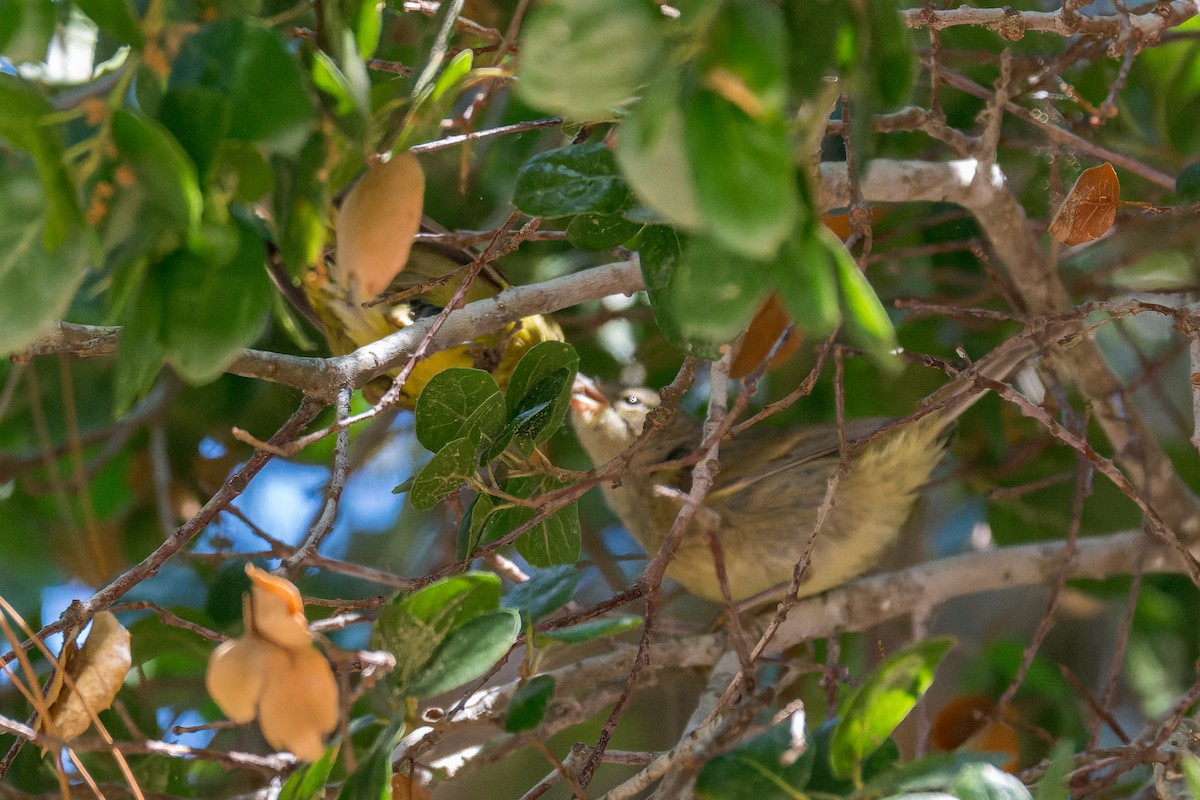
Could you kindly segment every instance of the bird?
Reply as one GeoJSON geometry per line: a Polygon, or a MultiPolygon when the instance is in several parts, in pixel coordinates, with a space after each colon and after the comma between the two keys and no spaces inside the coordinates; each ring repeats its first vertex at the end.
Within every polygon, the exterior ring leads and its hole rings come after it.
{"type": "MultiPolygon", "coordinates": [[[[334,354],[345,354],[423,319],[440,314],[455,292],[461,280],[452,274],[473,263],[474,255],[464,250],[419,239],[413,245],[406,264],[379,296],[384,297],[411,292],[416,294],[397,301],[365,306],[351,284],[343,280],[335,262],[325,262],[310,268],[303,278],[303,289],[334,354]]],[[[533,315],[481,336],[429,355],[413,370],[401,390],[401,406],[410,409],[431,377],[450,367],[481,368],[491,373],[503,390],[522,355],[540,341],[564,339],[560,326],[548,317],[533,315]]],[[[485,265],[467,291],[464,303],[492,297],[510,286],[500,271],[491,264],[485,265]]],[[[369,399],[377,400],[391,381],[385,376],[363,388],[369,399]]]]}
{"type": "MultiPolygon", "coordinates": [[[[796,595],[803,597],[827,591],[875,568],[894,544],[918,496],[944,454],[956,419],[984,394],[974,378],[1003,379],[1036,348],[1023,340],[984,359],[927,399],[928,414],[894,426],[885,418],[846,419],[842,428],[848,447],[847,469],[839,479],[829,515],[818,532],[809,567],[796,595]]],[[[841,466],[839,430],[833,422],[782,429],[759,425],[725,438],[719,445],[719,469],[703,504],[713,512],[731,599],[738,602],[763,595],[790,583],[794,567],[808,547],[830,480],[841,466]]],[[[648,552],[657,553],[669,532],[692,482],[690,466],[672,466],[653,472],[655,465],[675,462],[695,452],[702,442],[701,422],[680,410],[648,426],[650,415],[661,406],[660,394],[648,388],[622,389],[609,397],[592,380],[577,380],[571,399],[570,420],[581,445],[598,468],[618,457],[650,427],[646,440],[629,456],[630,475],[601,485],[604,498],[613,512],[648,552]]],[[[694,595],[713,601],[723,601],[711,546],[693,525],[674,553],[666,573],[694,595]]]]}

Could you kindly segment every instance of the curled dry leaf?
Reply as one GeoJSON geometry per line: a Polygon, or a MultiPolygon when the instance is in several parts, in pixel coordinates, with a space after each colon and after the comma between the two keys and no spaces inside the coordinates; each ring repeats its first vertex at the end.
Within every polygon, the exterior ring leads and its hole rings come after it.
{"type": "Polygon", "coordinates": [[[272,747],[291,752],[301,759],[315,762],[324,752],[326,737],[335,729],[338,719],[338,686],[329,662],[313,645],[299,592],[291,582],[247,564],[246,571],[252,580],[251,593],[243,602],[245,633],[241,638],[223,643],[212,653],[205,676],[206,690],[229,720],[243,724],[257,718],[263,735],[272,747]]]}
{"type": "Polygon", "coordinates": [[[205,682],[207,691],[225,715],[232,721],[240,724],[248,722],[255,718],[266,674],[265,664],[266,658],[264,651],[273,646],[270,642],[251,636],[223,642],[212,654],[206,671],[205,682]]]}
{"type": "Polygon", "coordinates": [[[1107,162],[1099,166],[1086,170],[1081,174],[1061,205],[1050,225],[1049,230],[1054,239],[1065,245],[1072,246],[1097,239],[1111,229],[1115,221],[1120,192],[1119,180],[1112,165],[1107,162]]]}
{"type": "Polygon", "coordinates": [[[46,729],[64,740],[70,740],[86,732],[91,724],[91,712],[98,713],[110,707],[131,668],[130,634],[110,612],[99,612],[93,619],[91,631],[83,647],[72,656],[64,658],[66,671],[74,682],[64,682],[50,709],[50,717],[46,729]]]}
{"type": "Polygon", "coordinates": [[[373,165],[347,195],[339,211],[336,224],[336,261],[339,272],[360,302],[378,296],[405,266],[416,234],[419,230],[423,206],[424,176],[417,156],[408,151],[395,155],[385,163],[373,165]]]}
{"type": "Polygon", "coordinates": [[[251,599],[251,609],[248,614],[244,609],[245,622],[248,631],[252,627],[257,634],[283,647],[301,647],[311,643],[311,636],[303,609],[303,604],[299,591],[290,581],[273,575],[248,563],[245,569],[252,582],[251,599]]]}
{"type": "MultiPolygon", "coordinates": [[[[782,334],[793,322],[776,294],[772,293],[761,304],[745,333],[735,343],[736,351],[731,368],[731,375],[736,378],[744,377],[758,368],[768,356],[782,334]]],[[[803,331],[793,330],[786,341],[782,343],[766,366],[766,370],[773,369],[785,361],[798,349],[804,338],[803,331]]]]}
{"type": "Polygon", "coordinates": [[[325,748],[325,737],[335,729],[338,719],[338,691],[335,677],[326,658],[312,646],[302,648],[287,649],[272,647],[266,664],[267,677],[259,706],[259,723],[263,735],[273,747],[291,752],[303,760],[314,761],[320,758],[325,748]]]}

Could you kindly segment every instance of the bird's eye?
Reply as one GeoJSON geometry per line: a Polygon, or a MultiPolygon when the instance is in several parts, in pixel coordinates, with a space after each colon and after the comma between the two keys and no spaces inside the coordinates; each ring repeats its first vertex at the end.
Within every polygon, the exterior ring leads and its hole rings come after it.
{"type": "Polygon", "coordinates": [[[623,402],[628,405],[634,407],[640,406],[642,402],[641,398],[635,394],[627,394],[622,399],[623,402]]]}

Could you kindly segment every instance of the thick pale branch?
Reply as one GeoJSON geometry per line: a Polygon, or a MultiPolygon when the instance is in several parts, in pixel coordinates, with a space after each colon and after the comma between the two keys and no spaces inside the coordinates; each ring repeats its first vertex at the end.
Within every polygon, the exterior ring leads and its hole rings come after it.
{"type": "Polygon", "coordinates": [[[1174,0],[1165,4],[1158,4],[1151,10],[1141,14],[1112,14],[1087,16],[1070,9],[1070,1],[1060,10],[1049,12],[1016,10],[1010,7],[994,8],[975,8],[964,6],[952,9],[916,8],[903,12],[907,25],[912,28],[928,28],[936,30],[965,25],[979,26],[994,30],[1007,40],[1019,40],[1027,30],[1058,33],[1064,36],[1087,35],[1122,40],[1124,31],[1141,42],[1155,41],[1163,32],[1197,14],[1196,0],[1174,0]]]}

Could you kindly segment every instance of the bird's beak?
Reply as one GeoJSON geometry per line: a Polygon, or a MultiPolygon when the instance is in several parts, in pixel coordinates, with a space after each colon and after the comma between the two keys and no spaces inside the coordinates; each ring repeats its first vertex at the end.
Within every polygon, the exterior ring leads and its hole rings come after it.
{"type": "Polygon", "coordinates": [[[570,404],[573,411],[586,418],[593,418],[609,406],[609,401],[594,380],[584,376],[578,375],[573,386],[570,404]]]}

